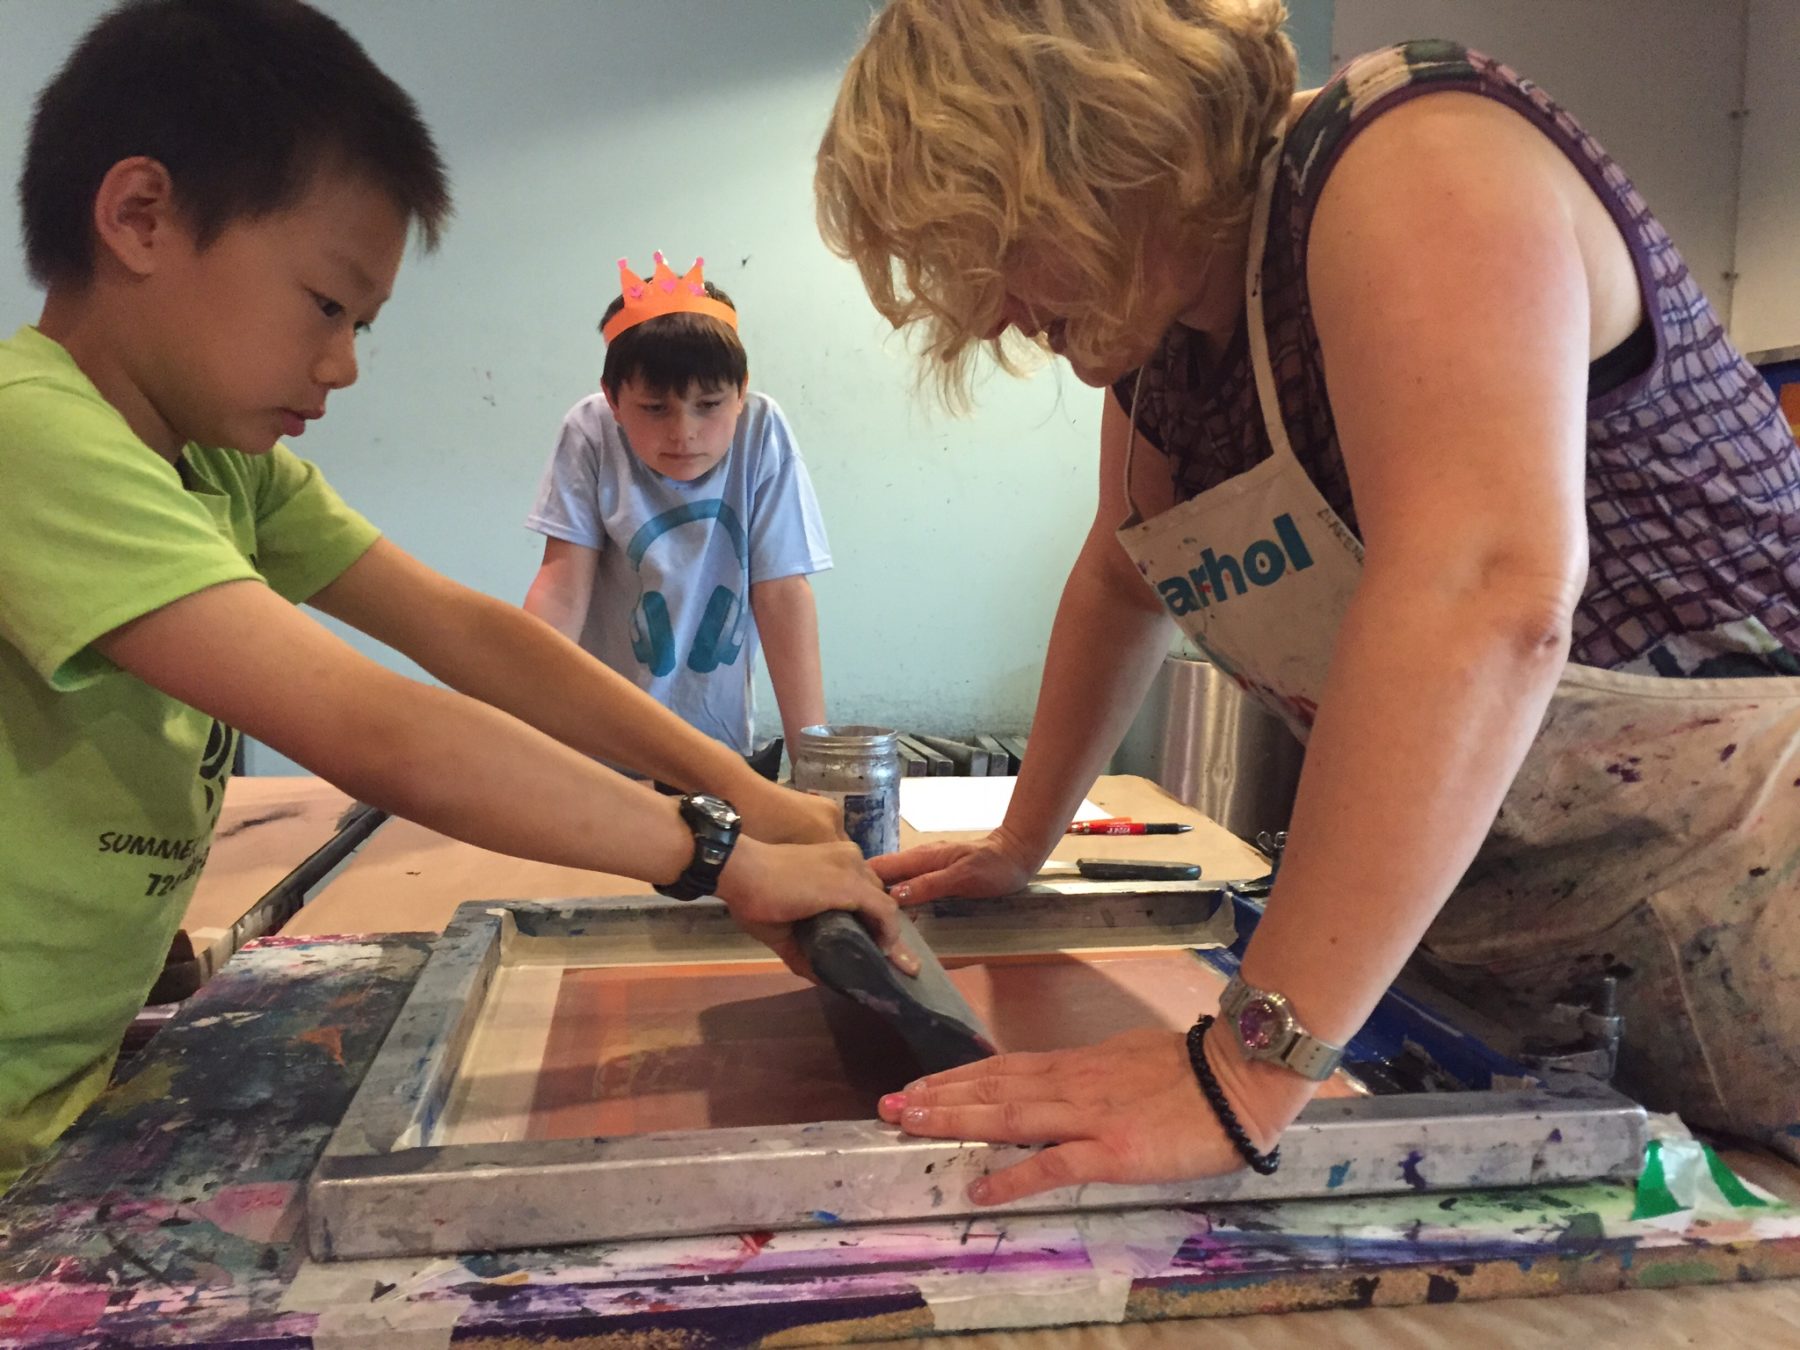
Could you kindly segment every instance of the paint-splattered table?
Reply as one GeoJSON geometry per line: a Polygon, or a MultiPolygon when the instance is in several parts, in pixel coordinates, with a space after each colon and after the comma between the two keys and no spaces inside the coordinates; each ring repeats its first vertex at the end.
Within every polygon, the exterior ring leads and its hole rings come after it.
{"type": "Polygon", "coordinates": [[[461,1344],[795,1345],[966,1330],[1469,1299],[1762,1279],[1800,1274],[1800,1211],[1771,1209],[1748,1221],[1675,1233],[1630,1222],[1631,1191],[1615,1186],[1202,1208],[817,1231],[325,1265],[308,1261],[296,1237],[304,1180],[424,961],[428,938],[396,935],[370,939],[270,939],[249,946],[195,997],[47,1162],[23,1179],[0,1210],[0,1346],[434,1347],[461,1344]]]}
{"type": "Polygon", "coordinates": [[[320,778],[298,777],[233,777],[229,782],[204,869],[189,902],[152,1002],[173,1001],[187,996],[214,974],[244,942],[277,930],[299,908],[307,889],[352,852],[381,818],[320,778]]]}

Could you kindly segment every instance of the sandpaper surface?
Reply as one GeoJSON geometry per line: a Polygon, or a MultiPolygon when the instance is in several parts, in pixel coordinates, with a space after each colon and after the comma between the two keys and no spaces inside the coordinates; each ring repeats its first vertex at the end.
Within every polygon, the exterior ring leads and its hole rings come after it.
{"type": "MultiPolygon", "coordinates": [[[[872,1118],[879,1096],[902,1087],[920,1072],[904,1042],[881,1018],[841,997],[806,984],[775,963],[545,968],[504,972],[465,1061],[464,1075],[438,1143],[567,1138],[872,1118]],[[508,994],[508,974],[518,978],[517,995],[508,994]]],[[[949,969],[950,979],[1006,1050],[1045,1050],[1084,1045],[1137,1028],[1185,1029],[1200,1012],[1215,1011],[1225,977],[1186,950],[1157,949],[993,958],[949,969]]],[[[1355,1095],[1363,1089],[1342,1073],[1324,1085],[1325,1095],[1355,1095]]]]}

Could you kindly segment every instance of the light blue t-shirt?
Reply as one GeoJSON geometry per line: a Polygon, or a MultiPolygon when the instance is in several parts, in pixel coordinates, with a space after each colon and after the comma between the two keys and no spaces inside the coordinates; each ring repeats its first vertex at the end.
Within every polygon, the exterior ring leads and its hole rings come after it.
{"type": "Polygon", "coordinates": [[[772,398],[751,392],[724,460],[692,483],[673,480],[646,466],[631,450],[602,393],[588,397],[568,412],[526,525],[542,535],[599,550],[596,578],[580,645],[699,729],[746,755],[754,749],[752,668],[759,641],[749,601],[750,584],[826,570],[832,563],[816,496],[788,424],[772,398]]]}

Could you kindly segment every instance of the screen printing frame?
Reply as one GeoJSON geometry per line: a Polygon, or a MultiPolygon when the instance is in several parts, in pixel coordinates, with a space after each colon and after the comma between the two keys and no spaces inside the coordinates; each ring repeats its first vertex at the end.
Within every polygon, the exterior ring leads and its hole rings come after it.
{"type": "MultiPolygon", "coordinates": [[[[1027,1155],[1020,1147],[910,1137],[877,1120],[709,1129],[614,1137],[469,1144],[432,1144],[489,989],[512,944],[533,939],[604,941],[608,965],[766,958],[731,920],[722,903],[644,899],[466,902],[450,922],[309,1181],[306,1218],[311,1252],[319,1260],[412,1255],[856,1223],[948,1219],[978,1212],[965,1196],[969,1182],[1027,1155]]],[[[1404,994],[1391,993],[1350,1048],[1348,1062],[1422,1064],[1434,1090],[1314,1101],[1283,1136],[1281,1171],[1263,1178],[1247,1171],[1163,1185],[1089,1185],[1032,1197],[997,1209],[1024,1212],[1137,1208],[1214,1202],[1528,1185],[1637,1175],[1647,1139],[1646,1112],[1610,1087],[1584,1078],[1549,1086],[1404,994]]],[[[1255,904],[1227,886],[1182,884],[1125,885],[1044,883],[1004,900],[935,902],[910,911],[918,929],[941,957],[1124,947],[1190,947],[1224,973],[1235,969],[1234,940],[1260,916],[1255,904]]]]}

